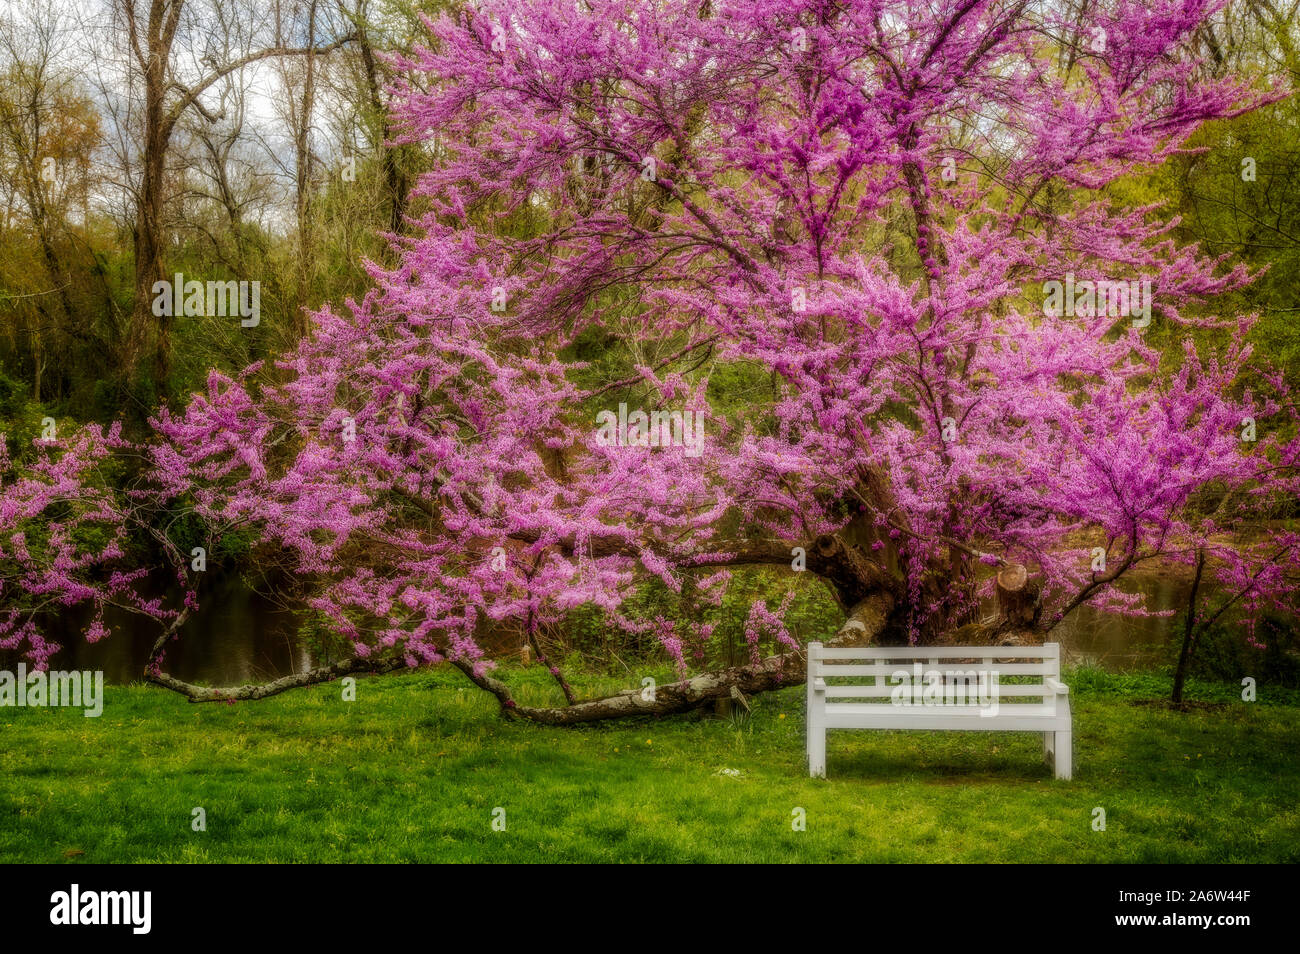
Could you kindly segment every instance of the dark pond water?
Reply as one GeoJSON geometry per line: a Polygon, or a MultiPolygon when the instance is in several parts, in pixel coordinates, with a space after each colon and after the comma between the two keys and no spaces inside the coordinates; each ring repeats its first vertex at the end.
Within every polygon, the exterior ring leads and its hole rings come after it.
{"type": "MultiPolygon", "coordinates": [[[[188,622],[182,639],[170,645],[164,669],[181,679],[215,685],[233,685],[263,681],[313,667],[318,661],[297,636],[298,614],[232,577],[208,592],[201,611],[188,622]]],[[[1090,662],[1114,670],[1141,668],[1165,659],[1171,635],[1169,617],[1122,617],[1099,612],[1084,606],[1052,632],[1070,662],[1090,662]]],[[[102,670],[109,683],[124,684],[138,679],[159,631],[156,624],[133,617],[110,618],[114,635],[91,645],[78,637],[80,619],[69,618],[52,636],[65,647],[51,661],[51,668],[102,670]]],[[[1147,576],[1129,585],[1146,593],[1152,610],[1182,609],[1191,584],[1184,580],[1147,576]]],[[[11,669],[18,661],[14,654],[0,652],[0,668],[11,669]]]]}
{"type": "MultiPolygon", "coordinates": [[[[1175,635],[1172,630],[1174,615],[1151,617],[1131,617],[1102,612],[1086,605],[1075,610],[1052,631],[1051,638],[1061,644],[1067,661],[1078,663],[1087,662],[1112,670],[1129,670],[1147,667],[1167,659],[1170,641],[1181,639],[1181,631],[1175,635]]],[[[1185,611],[1191,588],[1191,580],[1156,577],[1144,577],[1124,589],[1145,592],[1147,611],[1185,611]]]]}
{"type": "MultiPolygon", "coordinates": [[[[255,591],[236,577],[220,580],[204,596],[201,610],[188,620],[182,638],[169,644],[164,669],[180,679],[218,685],[234,685],[264,681],[312,667],[316,660],[297,638],[297,614],[255,591]]],[[[80,615],[63,620],[61,625],[47,628],[47,636],[64,646],[50,661],[51,670],[102,670],[107,683],[123,684],[138,680],[161,628],[147,619],[110,611],[105,615],[113,634],[91,645],[78,635],[85,621],[80,615]]],[[[12,669],[17,660],[12,654],[0,653],[0,668],[12,669]]]]}

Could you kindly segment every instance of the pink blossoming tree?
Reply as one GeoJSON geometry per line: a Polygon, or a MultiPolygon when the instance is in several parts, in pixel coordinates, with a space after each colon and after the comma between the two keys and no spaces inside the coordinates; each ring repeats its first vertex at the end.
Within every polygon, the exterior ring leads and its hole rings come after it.
{"type": "Polygon", "coordinates": [[[62,647],[46,639],[43,623],[80,607],[91,607],[83,638],[92,643],[110,634],[104,611],[110,607],[168,622],[176,616],[158,599],[144,598],[138,588],[150,570],[142,567],[127,568],[124,548],[134,509],[112,489],[110,480],[100,471],[117,452],[131,452],[116,426],[107,432],[89,425],[64,441],[52,437],[35,441],[34,460],[19,463],[10,457],[5,436],[0,433],[0,650],[17,651],[39,669],[48,668],[48,659],[62,647]]]}
{"type": "Polygon", "coordinates": [[[1189,627],[1210,623],[1227,602],[1251,612],[1295,596],[1300,539],[1263,521],[1299,490],[1295,404],[1247,345],[1249,317],[1214,315],[1213,296],[1251,279],[1241,268],[1174,243],[1161,209],[1120,206],[1110,184],[1161,163],[1203,122],[1253,108],[1276,94],[1233,81],[1204,81],[1182,44],[1219,4],[1205,0],[1109,0],[1077,10],[1021,0],[510,0],[486,0],[430,24],[431,45],[398,64],[401,135],[433,150],[436,161],[416,192],[427,208],[394,269],[375,268],[368,296],[316,314],[313,333],[279,367],[212,379],[184,410],[158,417],[157,481],[215,526],[251,527],[313,583],[312,604],[354,650],[347,660],[265,686],[212,689],[182,683],[151,663],[151,678],[196,700],[251,698],[345,674],[449,661],[514,714],[553,724],[687,708],[800,681],[804,663],[779,606],[755,604],[746,627],[773,639],[781,651],[726,669],[692,672],[712,631],[690,620],[633,619],[626,600],[648,578],[718,601],[734,566],[765,565],[824,577],[845,611],[834,641],[1039,642],[1083,603],[1139,614],[1142,600],[1117,586],[1135,566],[1179,559],[1220,580],[1219,601],[1194,603],[1189,627]],[[661,642],[681,681],[579,702],[556,667],[567,706],[518,705],[475,639],[486,622],[515,624],[530,638],[584,604],[661,642]],[[709,383],[725,371],[756,383],[743,409],[720,405],[709,383]],[[1211,346],[1156,350],[1152,335],[1177,341],[1196,325],[1211,346]],[[598,415],[633,408],[615,441],[601,438],[598,415]],[[1069,307],[1044,306],[1051,282],[1072,287],[1069,307]],[[689,413],[705,421],[698,445],[679,426],[689,413]],[[997,595],[997,618],[980,616],[981,601],[997,595]]]}

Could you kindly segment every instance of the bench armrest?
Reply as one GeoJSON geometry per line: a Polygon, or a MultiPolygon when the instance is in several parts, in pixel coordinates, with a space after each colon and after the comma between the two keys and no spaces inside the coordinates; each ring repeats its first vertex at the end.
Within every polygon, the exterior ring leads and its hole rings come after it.
{"type": "Polygon", "coordinates": [[[1054,694],[1059,695],[1067,695],[1069,692],[1069,688],[1058,680],[1050,677],[1044,679],[1044,687],[1049,690],[1054,694]]]}
{"type": "Polygon", "coordinates": [[[814,692],[820,692],[824,693],[826,690],[826,685],[823,678],[818,677],[814,679],[813,688],[814,692]]]}

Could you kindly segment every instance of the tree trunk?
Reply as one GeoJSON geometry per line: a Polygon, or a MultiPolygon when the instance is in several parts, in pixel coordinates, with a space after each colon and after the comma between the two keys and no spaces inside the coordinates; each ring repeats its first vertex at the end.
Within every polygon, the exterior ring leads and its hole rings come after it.
{"type": "Polygon", "coordinates": [[[1205,561],[1204,550],[1199,550],[1195,574],[1189,598],[1183,637],[1175,673],[1171,701],[1176,704],[1182,704],[1185,685],[1198,634],[1196,628],[1196,601],[1205,561]]]}
{"type": "Polygon", "coordinates": [[[135,243],[135,298],[131,326],[128,333],[126,373],[134,371],[147,345],[150,327],[155,323],[153,372],[156,386],[161,394],[170,375],[170,343],[173,317],[165,313],[154,318],[152,307],[154,284],[162,279],[160,211],[163,173],[163,147],[156,137],[147,133],[142,187],[137,217],[135,243]]]}
{"type": "Polygon", "coordinates": [[[1005,627],[1011,629],[1032,628],[1037,625],[1041,609],[1041,593],[1039,583],[1029,577],[1026,567],[1020,564],[1009,564],[996,577],[996,593],[1000,617],[1005,627]]]}
{"type": "Polygon", "coordinates": [[[389,143],[393,133],[388,116],[389,112],[381,96],[383,84],[366,26],[364,10],[359,6],[355,23],[370,104],[380,125],[380,135],[378,144],[389,203],[389,230],[395,234],[402,233],[408,200],[409,184],[399,162],[398,146],[389,143]]]}
{"type": "MultiPolygon", "coordinates": [[[[298,107],[290,106],[289,113],[294,124],[297,267],[296,274],[296,304],[292,318],[295,339],[304,337],[310,328],[306,311],[310,298],[311,262],[312,184],[312,157],[310,136],[314,112],[315,80],[315,55],[309,52],[306,56],[301,102],[298,107]]],[[[316,40],[316,3],[312,0],[307,12],[307,48],[314,48],[316,40]]]]}
{"type": "MultiPolygon", "coordinates": [[[[150,329],[155,323],[152,306],[154,284],[163,278],[162,245],[162,215],[165,163],[172,127],[165,105],[167,92],[166,71],[182,5],[178,2],[168,9],[156,1],[151,3],[143,48],[137,46],[138,65],[144,82],[144,123],[141,156],[141,175],[134,241],[135,265],[135,299],[126,348],[124,374],[129,376],[135,369],[147,346],[150,329]]],[[[156,316],[153,370],[156,388],[163,394],[170,374],[172,315],[156,316]]],[[[127,5],[127,15],[133,42],[138,42],[133,6],[127,5]]]]}

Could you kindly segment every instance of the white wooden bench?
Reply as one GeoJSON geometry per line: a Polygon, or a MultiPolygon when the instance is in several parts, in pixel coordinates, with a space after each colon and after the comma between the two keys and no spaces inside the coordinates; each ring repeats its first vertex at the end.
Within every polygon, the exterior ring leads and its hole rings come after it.
{"type": "Polygon", "coordinates": [[[826,732],[831,729],[870,729],[1028,731],[1041,732],[1044,754],[1058,779],[1072,778],[1072,732],[1068,688],[1060,682],[1060,651],[1057,642],[1034,647],[889,647],[827,648],[815,641],[807,648],[807,751],[810,776],[826,777],[826,732]]]}

